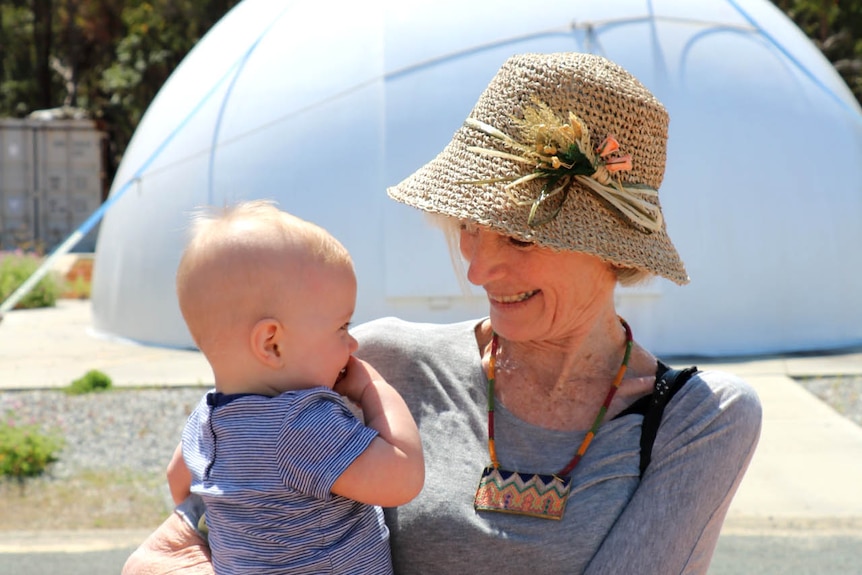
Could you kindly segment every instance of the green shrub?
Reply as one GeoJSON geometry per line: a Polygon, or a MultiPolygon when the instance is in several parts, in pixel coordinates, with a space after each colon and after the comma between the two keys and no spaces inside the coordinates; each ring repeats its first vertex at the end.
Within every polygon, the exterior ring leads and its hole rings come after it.
{"type": "Polygon", "coordinates": [[[50,463],[57,461],[57,455],[64,445],[64,440],[59,436],[42,433],[37,425],[16,425],[13,421],[0,422],[0,476],[8,476],[23,482],[25,478],[32,477],[42,474],[50,463]]]}
{"type": "Polygon", "coordinates": [[[107,390],[112,387],[112,379],[106,374],[97,370],[90,370],[80,378],[73,381],[64,389],[68,393],[74,395],[79,395],[94,392],[99,392],[107,390]]]}
{"type": "MultiPolygon", "coordinates": [[[[20,251],[0,253],[0,301],[5,300],[36,271],[41,263],[41,257],[20,251]]],[[[60,286],[54,274],[48,272],[16,306],[16,309],[24,309],[46,307],[51,307],[55,305],[60,293],[60,286]]]]}

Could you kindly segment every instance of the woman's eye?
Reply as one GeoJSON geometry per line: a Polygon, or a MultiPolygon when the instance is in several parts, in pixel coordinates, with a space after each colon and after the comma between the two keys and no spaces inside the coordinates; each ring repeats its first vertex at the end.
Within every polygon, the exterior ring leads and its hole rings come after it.
{"type": "Polygon", "coordinates": [[[521,240],[513,237],[509,237],[509,242],[514,246],[520,248],[524,248],[531,247],[535,245],[533,242],[521,240]]]}
{"type": "Polygon", "coordinates": [[[467,221],[461,221],[459,226],[461,231],[471,235],[475,235],[478,231],[478,227],[475,223],[467,221]]]}

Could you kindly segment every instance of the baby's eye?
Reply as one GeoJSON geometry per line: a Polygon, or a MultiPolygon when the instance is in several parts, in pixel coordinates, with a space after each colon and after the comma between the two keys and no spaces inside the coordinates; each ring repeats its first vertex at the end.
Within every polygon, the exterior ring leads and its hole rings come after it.
{"type": "Polygon", "coordinates": [[[350,323],[352,322],[348,322],[344,324],[343,324],[340,329],[346,331],[348,331],[352,324],[350,323]]]}

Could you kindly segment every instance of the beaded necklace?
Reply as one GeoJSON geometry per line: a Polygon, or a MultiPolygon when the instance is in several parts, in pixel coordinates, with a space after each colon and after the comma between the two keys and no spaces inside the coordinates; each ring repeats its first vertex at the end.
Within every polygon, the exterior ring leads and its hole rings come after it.
{"type": "Polygon", "coordinates": [[[632,331],[624,319],[618,318],[626,333],[626,345],[623,361],[591,426],[571,461],[555,475],[529,474],[501,469],[496,451],[494,431],[494,414],[495,368],[498,345],[498,335],[493,333],[488,371],[488,441],[491,464],[484,469],[474,501],[476,511],[496,511],[558,520],[562,518],[570,488],[570,474],[580,461],[594,438],[621,383],[627,369],[633,345],[632,331]]]}

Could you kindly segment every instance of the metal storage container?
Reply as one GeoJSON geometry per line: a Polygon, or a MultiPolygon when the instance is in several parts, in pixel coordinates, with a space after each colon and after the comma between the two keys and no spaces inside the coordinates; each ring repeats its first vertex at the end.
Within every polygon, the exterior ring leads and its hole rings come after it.
{"type": "MultiPolygon", "coordinates": [[[[84,119],[54,118],[45,113],[46,119],[0,120],[0,201],[0,249],[13,249],[17,247],[37,247],[50,251],[67,237],[97,209],[102,201],[105,182],[103,144],[105,136],[93,121],[84,119]]],[[[79,251],[94,251],[97,229],[94,228],[75,248],[79,251]]]]}
{"type": "Polygon", "coordinates": [[[33,179],[34,168],[33,157],[33,131],[24,121],[0,119],[0,248],[7,249],[18,247],[26,247],[36,240],[36,197],[33,179]]]}

